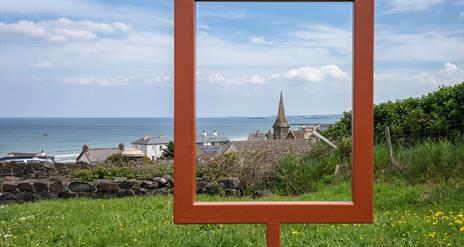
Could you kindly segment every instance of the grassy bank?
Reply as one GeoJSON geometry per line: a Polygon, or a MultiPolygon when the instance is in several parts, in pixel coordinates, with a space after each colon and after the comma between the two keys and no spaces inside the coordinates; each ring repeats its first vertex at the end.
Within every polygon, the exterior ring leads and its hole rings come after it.
{"type": "MultiPolygon", "coordinates": [[[[104,200],[78,199],[45,201],[16,205],[0,206],[0,246],[265,246],[265,227],[260,225],[172,225],[172,196],[158,196],[156,197],[138,197],[104,200]]],[[[464,246],[464,183],[446,183],[422,185],[409,185],[397,182],[392,184],[383,184],[375,186],[375,225],[284,225],[282,229],[282,246],[451,246],[464,246]]],[[[323,200],[327,198],[336,198],[345,199],[350,197],[350,185],[343,183],[313,193],[294,197],[272,197],[265,200],[323,200]]],[[[250,200],[242,198],[203,197],[204,200],[250,200]]]]}

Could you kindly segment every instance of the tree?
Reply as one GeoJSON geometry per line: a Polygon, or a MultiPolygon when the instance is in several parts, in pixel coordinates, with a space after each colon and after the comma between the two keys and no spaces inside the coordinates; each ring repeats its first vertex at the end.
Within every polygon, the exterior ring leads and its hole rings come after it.
{"type": "Polygon", "coordinates": [[[174,145],[173,141],[169,141],[169,142],[163,150],[163,151],[160,158],[161,159],[167,160],[175,158],[174,157],[174,145]]]}

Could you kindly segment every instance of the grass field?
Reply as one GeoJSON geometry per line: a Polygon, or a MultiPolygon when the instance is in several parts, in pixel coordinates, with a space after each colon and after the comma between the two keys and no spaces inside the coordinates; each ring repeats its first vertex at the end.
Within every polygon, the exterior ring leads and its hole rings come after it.
{"type": "MultiPolygon", "coordinates": [[[[172,196],[153,196],[103,200],[79,199],[42,201],[33,203],[5,205],[0,206],[0,246],[6,246],[265,246],[265,227],[261,225],[172,225],[172,196]]],[[[419,185],[413,186],[398,182],[389,184],[375,185],[375,225],[282,225],[282,246],[464,246],[464,183],[448,183],[419,185]]],[[[326,198],[349,198],[350,184],[343,183],[314,193],[291,198],[287,197],[277,197],[265,198],[260,200],[322,200],[326,198]]],[[[238,198],[204,197],[203,200],[239,200],[238,198]]]]}

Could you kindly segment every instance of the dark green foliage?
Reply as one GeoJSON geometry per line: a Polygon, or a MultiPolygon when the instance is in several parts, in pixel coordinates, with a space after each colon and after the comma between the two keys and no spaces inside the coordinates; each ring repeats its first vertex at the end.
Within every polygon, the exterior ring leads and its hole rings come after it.
{"type": "Polygon", "coordinates": [[[90,181],[94,179],[99,179],[119,177],[124,177],[138,179],[152,179],[153,177],[166,175],[167,174],[172,175],[173,172],[171,163],[163,162],[140,163],[134,162],[129,162],[121,166],[117,166],[113,164],[100,164],[93,168],[75,170],[72,174],[86,181],[90,181]]]}
{"type": "MultiPolygon", "coordinates": [[[[462,140],[464,133],[464,82],[453,86],[442,87],[437,91],[430,93],[419,98],[410,98],[393,102],[389,101],[384,103],[379,104],[374,107],[374,123],[375,141],[378,143],[385,141],[385,129],[388,125],[391,131],[392,141],[396,144],[409,145],[429,139],[445,139],[453,141],[462,140]]],[[[332,127],[325,131],[324,135],[338,143],[345,137],[351,137],[351,112],[345,112],[343,117],[332,127]]]]}
{"type": "Polygon", "coordinates": [[[314,146],[313,151],[307,154],[299,155],[290,154],[283,157],[273,171],[275,176],[270,183],[273,191],[279,194],[294,195],[317,191],[321,185],[332,183],[335,179],[334,175],[335,167],[343,162],[344,156],[338,150],[336,151],[326,145],[320,144],[314,146]]]}
{"type": "Polygon", "coordinates": [[[124,158],[121,153],[115,153],[113,154],[106,159],[106,162],[109,162],[113,164],[119,164],[123,162],[124,160],[124,158]]]}
{"type": "Polygon", "coordinates": [[[173,141],[169,141],[169,142],[163,150],[163,152],[160,158],[160,159],[167,160],[172,160],[174,157],[174,145],[173,141]]]}

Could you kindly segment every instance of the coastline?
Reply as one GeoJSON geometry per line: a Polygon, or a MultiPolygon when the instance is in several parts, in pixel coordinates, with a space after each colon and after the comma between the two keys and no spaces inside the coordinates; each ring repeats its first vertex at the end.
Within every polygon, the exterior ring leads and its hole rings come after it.
{"type": "MultiPolygon", "coordinates": [[[[0,156],[5,156],[10,152],[38,152],[43,151],[60,159],[67,160],[77,156],[81,152],[82,145],[86,144],[93,148],[104,148],[115,147],[120,143],[124,143],[127,147],[131,147],[131,142],[143,136],[156,136],[163,135],[173,140],[173,118],[167,118],[0,118],[0,156]]],[[[266,132],[271,128],[275,119],[271,117],[260,118],[240,117],[223,117],[221,118],[197,118],[197,133],[201,133],[203,130],[209,133],[216,131],[234,141],[246,140],[249,134],[257,131],[266,132]]],[[[337,122],[338,118],[324,119],[309,119],[289,116],[289,121],[295,123],[321,124],[337,122]]]]}

